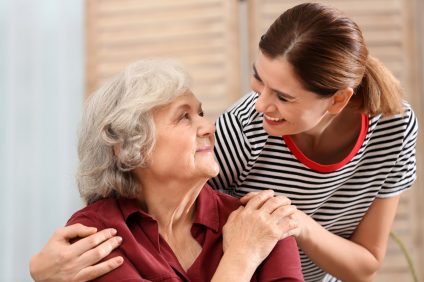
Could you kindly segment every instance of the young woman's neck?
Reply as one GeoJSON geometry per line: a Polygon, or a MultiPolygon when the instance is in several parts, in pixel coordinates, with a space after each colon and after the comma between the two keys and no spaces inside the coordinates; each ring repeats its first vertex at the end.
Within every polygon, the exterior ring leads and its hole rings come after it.
{"type": "Polygon", "coordinates": [[[351,109],[346,109],[338,115],[331,115],[324,117],[316,127],[309,131],[298,134],[292,136],[293,141],[302,152],[305,155],[314,161],[323,164],[331,164],[339,161],[347,155],[353,147],[361,129],[361,114],[358,112],[347,112],[351,109]]]}

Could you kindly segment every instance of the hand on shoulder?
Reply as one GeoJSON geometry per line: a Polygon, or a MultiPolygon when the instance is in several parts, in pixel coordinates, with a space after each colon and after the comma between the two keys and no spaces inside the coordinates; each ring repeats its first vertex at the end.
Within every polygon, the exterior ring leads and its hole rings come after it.
{"type": "Polygon", "coordinates": [[[115,257],[103,262],[97,263],[109,254],[114,249],[119,246],[122,240],[119,236],[115,236],[117,230],[113,229],[107,229],[97,232],[97,228],[87,227],[81,224],[72,225],[57,229],[42,250],[31,258],[30,263],[30,273],[32,277],[36,282],[85,281],[91,280],[111,271],[121,265],[123,261],[123,257],[115,257]]]}
{"type": "Polygon", "coordinates": [[[271,189],[266,191],[250,193],[241,199],[241,203],[246,205],[240,207],[232,213],[224,227],[223,233],[224,241],[224,252],[230,249],[234,252],[243,253],[242,256],[250,257],[251,260],[259,263],[268,256],[278,241],[292,235],[297,226],[296,222],[290,216],[297,210],[294,206],[290,204],[290,200],[286,197],[282,196],[275,196],[271,189]]]}

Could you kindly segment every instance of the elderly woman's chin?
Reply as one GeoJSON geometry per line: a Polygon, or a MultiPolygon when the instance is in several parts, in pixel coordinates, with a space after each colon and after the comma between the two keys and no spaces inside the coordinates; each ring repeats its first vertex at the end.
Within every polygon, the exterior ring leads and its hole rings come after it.
{"type": "Polygon", "coordinates": [[[213,153],[211,152],[197,152],[196,155],[196,165],[200,172],[204,173],[205,178],[206,177],[215,177],[219,172],[219,166],[217,162],[214,157],[213,153]]]}

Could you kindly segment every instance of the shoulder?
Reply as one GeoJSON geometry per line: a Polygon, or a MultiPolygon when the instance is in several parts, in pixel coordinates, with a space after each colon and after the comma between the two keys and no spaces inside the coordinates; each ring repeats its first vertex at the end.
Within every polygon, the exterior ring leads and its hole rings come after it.
{"type": "Polygon", "coordinates": [[[252,91],[243,96],[225,111],[224,113],[232,113],[236,115],[240,115],[247,111],[248,110],[252,109],[252,106],[254,106],[258,97],[257,93],[256,93],[252,91]]]}
{"type": "Polygon", "coordinates": [[[405,101],[404,101],[403,105],[405,110],[403,114],[402,113],[402,118],[406,132],[408,135],[411,131],[412,133],[414,132],[416,133],[418,129],[418,124],[417,119],[415,113],[410,104],[405,101]]]}
{"type": "Polygon", "coordinates": [[[230,107],[219,117],[218,122],[223,122],[227,120],[237,121],[239,123],[240,127],[244,127],[250,124],[256,120],[261,115],[255,110],[255,105],[258,95],[254,92],[250,92],[241,98],[230,107]]]}
{"type": "Polygon", "coordinates": [[[416,116],[411,106],[405,101],[403,102],[404,108],[404,112],[400,114],[389,116],[376,116],[370,118],[370,129],[373,131],[374,135],[383,137],[384,136],[392,138],[398,138],[402,140],[409,139],[415,139],[417,134],[418,126],[416,116]]]}
{"type": "Polygon", "coordinates": [[[215,135],[218,146],[224,141],[221,139],[230,140],[235,140],[236,143],[242,143],[246,145],[253,146],[258,142],[265,142],[268,136],[263,127],[263,122],[262,118],[263,114],[256,111],[255,106],[258,94],[254,92],[251,92],[243,97],[221,115],[216,122],[216,131],[215,135]]]}
{"type": "Polygon", "coordinates": [[[405,101],[403,101],[404,111],[403,113],[389,116],[377,116],[372,118],[372,121],[376,122],[379,126],[384,128],[387,129],[406,128],[411,126],[413,127],[417,127],[416,118],[416,117],[415,113],[410,104],[405,101]]]}
{"type": "Polygon", "coordinates": [[[258,269],[257,277],[258,275],[259,281],[280,281],[286,279],[292,281],[304,281],[299,253],[297,244],[295,239],[291,236],[279,241],[269,255],[258,269]]]}
{"type": "Polygon", "coordinates": [[[67,223],[67,225],[78,223],[90,226],[99,228],[103,228],[108,226],[107,222],[112,218],[120,217],[120,211],[116,199],[110,198],[105,198],[107,199],[102,199],[90,204],[74,213],[70,218],[67,223]]]}

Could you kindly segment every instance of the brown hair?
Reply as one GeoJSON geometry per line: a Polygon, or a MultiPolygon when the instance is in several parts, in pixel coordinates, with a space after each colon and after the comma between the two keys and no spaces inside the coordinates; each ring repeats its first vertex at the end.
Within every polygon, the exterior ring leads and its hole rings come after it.
{"type": "Polygon", "coordinates": [[[383,64],[369,54],[361,31],[357,24],[337,10],[317,3],[304,3],[291,8],[278,17],[261,38],[259,46],[263,53],[271,58],[284,57],[293,67],[296,74],[306,89],[324,97],[333,95],[337,90],[349,87],[354,88],[354,95],[349,103],[358,107],[361,111],[373,115],[381,114],[390,115],[402,112],[402,92],[398,81],[383,64]]]}

